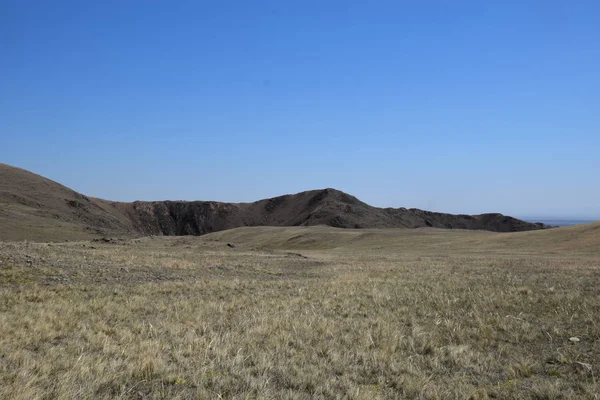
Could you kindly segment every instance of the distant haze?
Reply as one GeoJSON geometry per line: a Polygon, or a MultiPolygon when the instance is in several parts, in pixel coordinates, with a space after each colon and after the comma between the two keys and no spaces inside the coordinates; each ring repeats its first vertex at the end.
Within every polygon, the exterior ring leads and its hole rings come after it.
{"type": "Polygon", "coordinates": [[[522,219],[529,222],[541,222],[548,225],[553,226],[569,226],[581,224],[586,224],[600,221],[600,219],[579,219],[557,218],[547,218],[523,217],[519,217],[522,219]]]}

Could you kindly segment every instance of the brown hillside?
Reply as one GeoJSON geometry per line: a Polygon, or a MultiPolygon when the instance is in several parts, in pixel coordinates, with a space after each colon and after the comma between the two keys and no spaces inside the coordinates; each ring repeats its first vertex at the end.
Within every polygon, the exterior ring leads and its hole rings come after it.
{"type": "Polygon", "coordinates": [[[324,225],[342,228],[410,228],[427,227],[486,230],[502,232],[512,232],[547,228],[542,224],[534,224],[498,214],[466,215],[456,215],[402,208],[397,209],[372,207],[352,196],[334,189],[314,190],[262,200],[251,203],[225,203],[210,201],[163,201],[149,202],[137,201],[132,203],[114,202],[84,196],[60,184],[22,169],[0,163],[0,240],[58,240],[106,235],[197,235],[245,226],[301,226],[324,225]]]}
{"type": "Polygon", "coordinates": [[[111,202],[87,197],[51,180],[25,170],[0,163],[0,240],[57,240],[82,238],[108,234],[121,235],[131,233],[133,229],[130,221],[125,217],[116,211],[111,202]]]}

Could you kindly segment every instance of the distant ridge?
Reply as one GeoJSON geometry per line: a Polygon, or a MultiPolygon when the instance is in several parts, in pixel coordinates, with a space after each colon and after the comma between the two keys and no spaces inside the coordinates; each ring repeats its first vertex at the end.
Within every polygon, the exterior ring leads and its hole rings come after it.
{"type": "Polygon", "coordinates": [[[542,217],[538,218],[528,217],[523,217],[519,219],[530,222],[540,222],[552,227],[565,226],[569,226],[594,223],[600,221],[600,219],[583,219],[561,218],[548,218],[542,217]]]}
{"type": "Polygon", "coordinates": [[[0,163],[0,240],[60,240],[66,238],[83,238],[102,235],[197,235],[245,226],[301,226],[324,225],[341,228],[411,228],[426,227],[485,230],[500,232],[511,232],[544,229],[549,227],[541,223],[531,223],[500,214],[460,215],[439,213],[410,208],[379,208],[371,206],[344,192],[330,188],[285,195],[249,203],[226,203],[211,201],[138,201],[131,203],[109,201],[87,197],[53,181],[25,170],[0,163]]]}

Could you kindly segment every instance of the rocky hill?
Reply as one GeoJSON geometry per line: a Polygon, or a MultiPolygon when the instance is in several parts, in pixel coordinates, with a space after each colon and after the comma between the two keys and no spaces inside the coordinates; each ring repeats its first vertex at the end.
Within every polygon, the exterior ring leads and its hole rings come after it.
{"type": "Polygon", "coordinates": [[[548,227],[540,223],[530,223],[500,214],[458,215],[439,213],[415,209],[373,207],[346,193],[333,189],[314,190],[262,200],[251,203],[225,203],[210,201],[159,201],[151,202],[137,201],[132,203],[114,202],[88,197],[50,180],[22,169],[0,164],[0,240],[58,240],[103,235],[196,235],[245,226],[298,226],[325,225],[342,228],[406,228],[429,227],[456,229],[471,229],[510,232],[543,229],[548,227]]]}

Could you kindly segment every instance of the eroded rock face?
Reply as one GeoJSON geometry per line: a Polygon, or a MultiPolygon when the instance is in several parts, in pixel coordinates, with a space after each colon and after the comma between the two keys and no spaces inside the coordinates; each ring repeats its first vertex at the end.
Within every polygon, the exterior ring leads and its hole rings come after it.
{"type": "Polygon", "coordinates": [[[135,228],[142,233],[149,234],[176,235],[198,235],[244,225],[240,217],[240,209],[238,205],[226,203],[195,201],[191,202],[179,201],[159,201],[155,202],[133,202],[129,214],[135,228]]]}

